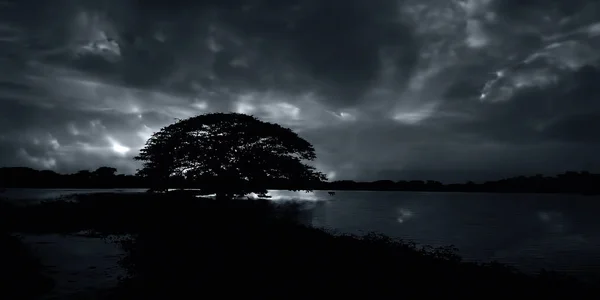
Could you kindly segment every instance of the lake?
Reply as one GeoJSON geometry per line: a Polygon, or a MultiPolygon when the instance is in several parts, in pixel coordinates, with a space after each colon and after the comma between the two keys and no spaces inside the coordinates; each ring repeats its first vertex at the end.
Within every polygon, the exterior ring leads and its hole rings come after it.
{"type": "MultiPolygon", "coordinates": [[[[508,194],[408,192],[337,191],[335,196],[329,196],[325,190],[312,193],[279,191],[270,191],[273,201],[305,200],[312,213],[309,222],[315,226],[334,229],[341,233],[354,233],[358,234],[375,231],[391,236],[434,246],[455,245],[465,260],[476,261],[486,261],[495,260],[508,263],[526,272],[536,271],[542,268],[564,271],[584,279],[600,279],[600,197],[572,195],[508,194]]],[[[112,244],[96,239],[77,236],[51,236],[26,236],[27,242],[36,246],[37,251],[46,264],[55,266],[58,283],[57,292],[71,290],[75,288],[97,288],[115,284],[117,276],[122,274],[115,266],[121,252],[112,244]]],[[[37,189],[9,189],[1,196],[19,201],[35,201],[75,193],[113,192],[118,190],[59,190],[37,189]]],[[[133,189],[118,192],[140,192],[133,189]]]]}

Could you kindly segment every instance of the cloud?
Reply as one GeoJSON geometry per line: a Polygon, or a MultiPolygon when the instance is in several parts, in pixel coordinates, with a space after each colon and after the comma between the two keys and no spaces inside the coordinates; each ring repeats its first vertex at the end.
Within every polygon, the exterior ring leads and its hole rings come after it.
{"type": "Polygon", "coordinates": [[[315,164],[338,179],[403,178],[413,176],[449,180],[584,168],[600,171],[597,140],[593,134],[598,128],[598,89],[600,30],[597,1],[402,0],[350,1],[343,2],[309,0],[277,1],[240,0],[230,1],[87,1],[61,0],[46,4],[32,0],[4,1],[0,15],[0,137],[1,165],[16,164],[67,171],[117,164],[121,172],[131,172],[138,166],[131,159],[151,133],[177,119],[214,111],[235,111],[253,114],[262,119],[291,127],[315,145],[319,159],[315,164]]]}

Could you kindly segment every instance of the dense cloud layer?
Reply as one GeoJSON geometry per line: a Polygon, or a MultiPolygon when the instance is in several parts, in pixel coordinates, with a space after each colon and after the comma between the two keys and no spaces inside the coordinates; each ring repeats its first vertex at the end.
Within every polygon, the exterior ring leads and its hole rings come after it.
{"type": "Polygon", "coordinates": [[[138,1],[117,0],[95,1],[59,0],[55,1],[13,0],[0,3],[0,165],[24,165],[67,172],[111,164],[123,172],[133,172],[137,166],[131,159],[151,133],[174,120],[212,111],[238,111],[293,128],[317,147],[318,167],[335,179],[424,178],[451,181],[577,169],[599,171],[600,87],[600,1],[568,0],[416,0],[328,1],[324,0],[138,1]]]}

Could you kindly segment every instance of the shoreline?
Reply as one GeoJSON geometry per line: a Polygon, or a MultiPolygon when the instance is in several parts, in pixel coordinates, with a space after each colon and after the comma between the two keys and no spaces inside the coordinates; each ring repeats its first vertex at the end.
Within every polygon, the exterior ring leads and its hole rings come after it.
{"type": "MultiPolygon", "coordinates": [[[[136,245],[143,245],[144,253],[142,257],[138,257],[134,248],[125,248],[129,256],[140,266],[153,266],[147,271],[161,278],[166,271],[176,277],[185,276],[182,269],[184,265],[193,264],[197,258],[211,257],[238,270],[237,263],[254,265],[253,260],[229,262],[232,257],[254,257],[267,263],[272,260],[261,249],[258,253],[246,246],[248,242],[274,255],[273,261],[284,260],[296,267],[277,272],[295,272],[288,275],[298,276],[303,273],[293,268],[304,269],[304,263],[325,268],[334,279],[333,285],[344,284],[337,276],[346,277],[336,268],[327,266],[329,260],[337,261],[339,268],[346,268],[357,259],[376,260],[371,264],[355,266],[360,269],[376,267],[379,271],[378,280],[391,280],[396,277],[380,277],[387,273],[388,260],[407,260],[390,252],[392,248],[411,257],[408,261],[415,265],[414,273],[418,281],[431,276],[430,272],[439,268],[445,272],[459,268],[464,280],[480,280],[478,276],[491,276],[505,285],[519,284],[535,288],[527,283],[536,278],[503,264],[479,262],[475,263],[461,259],[460,263],[452,250],[434,250],[442,252],[421,252],[419,245],[376,234],[358,236],[346,234],[334,235],[330,232],[310,226],[270,220],[272,202],[233,200],[226,202],[209,201],[205,198],[174,198],[170,195],[150,197],[144,194],[90,194],[79,204],[67,204],[63,202],[52,202],[39,207],[37,214],[47,215],[47,220],[39,220],[32,229],[53,224],[62,229],[99,226],[99,230],[136,231],[141,229],[145,236],[143,240],[133,239],[136,245]],[[217,246],[215,252],[203,253],[208,249],[198,248],[199,244],[191,238],[199,234],[204,237],[200,241],[217,246]],[[139,227],[140,222],[146,222],[161,218],[158,227],[139,227]],[[77,220],[66,218],[74,213],[81,214],[77,220]],[[91,219],[96,213],[105,217],[91,219]],[[63,220],[64,224],[56,224],[56,219],[63,220]],[[316,263],[304,259],[305,254],[316,263]],[[296,246],[287,249],[288,242],[296,246]],[[217,222],[205,229],[202,224],[209,225],[217,222]],[[370,255],[362,253],[368,249],[370,255]],[[278,251],[270,252],[271,247],[278,251]],[[223,246],[216,245],[226,241],[223,246]],[[179,257],[185,261],[179,262],[179,257]]],[[[363,273],[356,271],[365,283],[378,284],[363,273]]],[[[133,288],[134,293],[144,293],[145,289],[133,288]]],[[[158,282],[144,282],[143,286],[158,282]]],[[[265,273],[260,276],[272,276],[265,273]]],[[[135,286],[142,283],[131,283],[135,286]]]]}
{"type": "MultiPolygon", "coordinates": [[[[532,194],[539,195],[576,195],[594,197],[600,196],[600,193],[568,192],[561,192],[513,191],[469,191],[447,190],[403,190],[381,189],[312,189],[313,193],[314,191],[327,192],[325,191],[339,192],[403,192],[426,193],[441,193],[464,194],[514,194],[516,195],[521,194],[528,195],[532,194]]],[[[151,188],[129,187],[6,187],[4,191],[0,191],[0,198],[2,197],[3,193],[9,190],[24,190],[28,189],[35,190],[62,190],[69,191],[92,190],[110,190],[114,191],[133,190],[148,190],[151,188]]],[[[304,190],[297,191],[286,189],[266,189],[270,191],[287,191],[291,192],[304,193],[304,190]]],[[[191,188],[182,190],[186,191],[201,190],[197,188],[191,188]]],[[[180,190],[176,188],[172,188],[172,190],[180,190]]]]}

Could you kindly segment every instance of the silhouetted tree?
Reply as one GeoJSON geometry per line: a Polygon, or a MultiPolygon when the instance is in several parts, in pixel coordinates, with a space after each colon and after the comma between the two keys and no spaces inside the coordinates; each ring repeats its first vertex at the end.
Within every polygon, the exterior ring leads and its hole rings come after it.
{"type": "Polygon", "coordinates": [[[154,133],[135,159],[143,162],[143,168],[138,171],[138,175],[149,178],[154,190],[164,191],[173,184],[172,179],[182,176],[205,193],[214,193],[220,199],[242,196],[253,192],[262,195],[266,194],[266,189],[275,185],[284,187],[291,190],[310,190],[319,183],[326,180],[326,176],[302,160],[314,160],[316,156],[313,146],[291,130],[276,124],[261,121],[252,116],[236,113],[212,113],[181,120],[154,133]]]}
{"type": "Polygon", "coordinates": [[[93,186],[106,188],[111,187],[115,187],[117,178],[116,175],[117,169],[115,168],[103,166],[104,167],[100,167],[93,172],[92,173],[92,178],[91,178],[93,186]]]}
{"type": "Polygon", "coordinates": [[[108,178],[112,177],[116,175],[117,169],[115,168],[103,166],[104,167],[100,167],[93,172],[94,175],[101,178],[108,178]]]}

